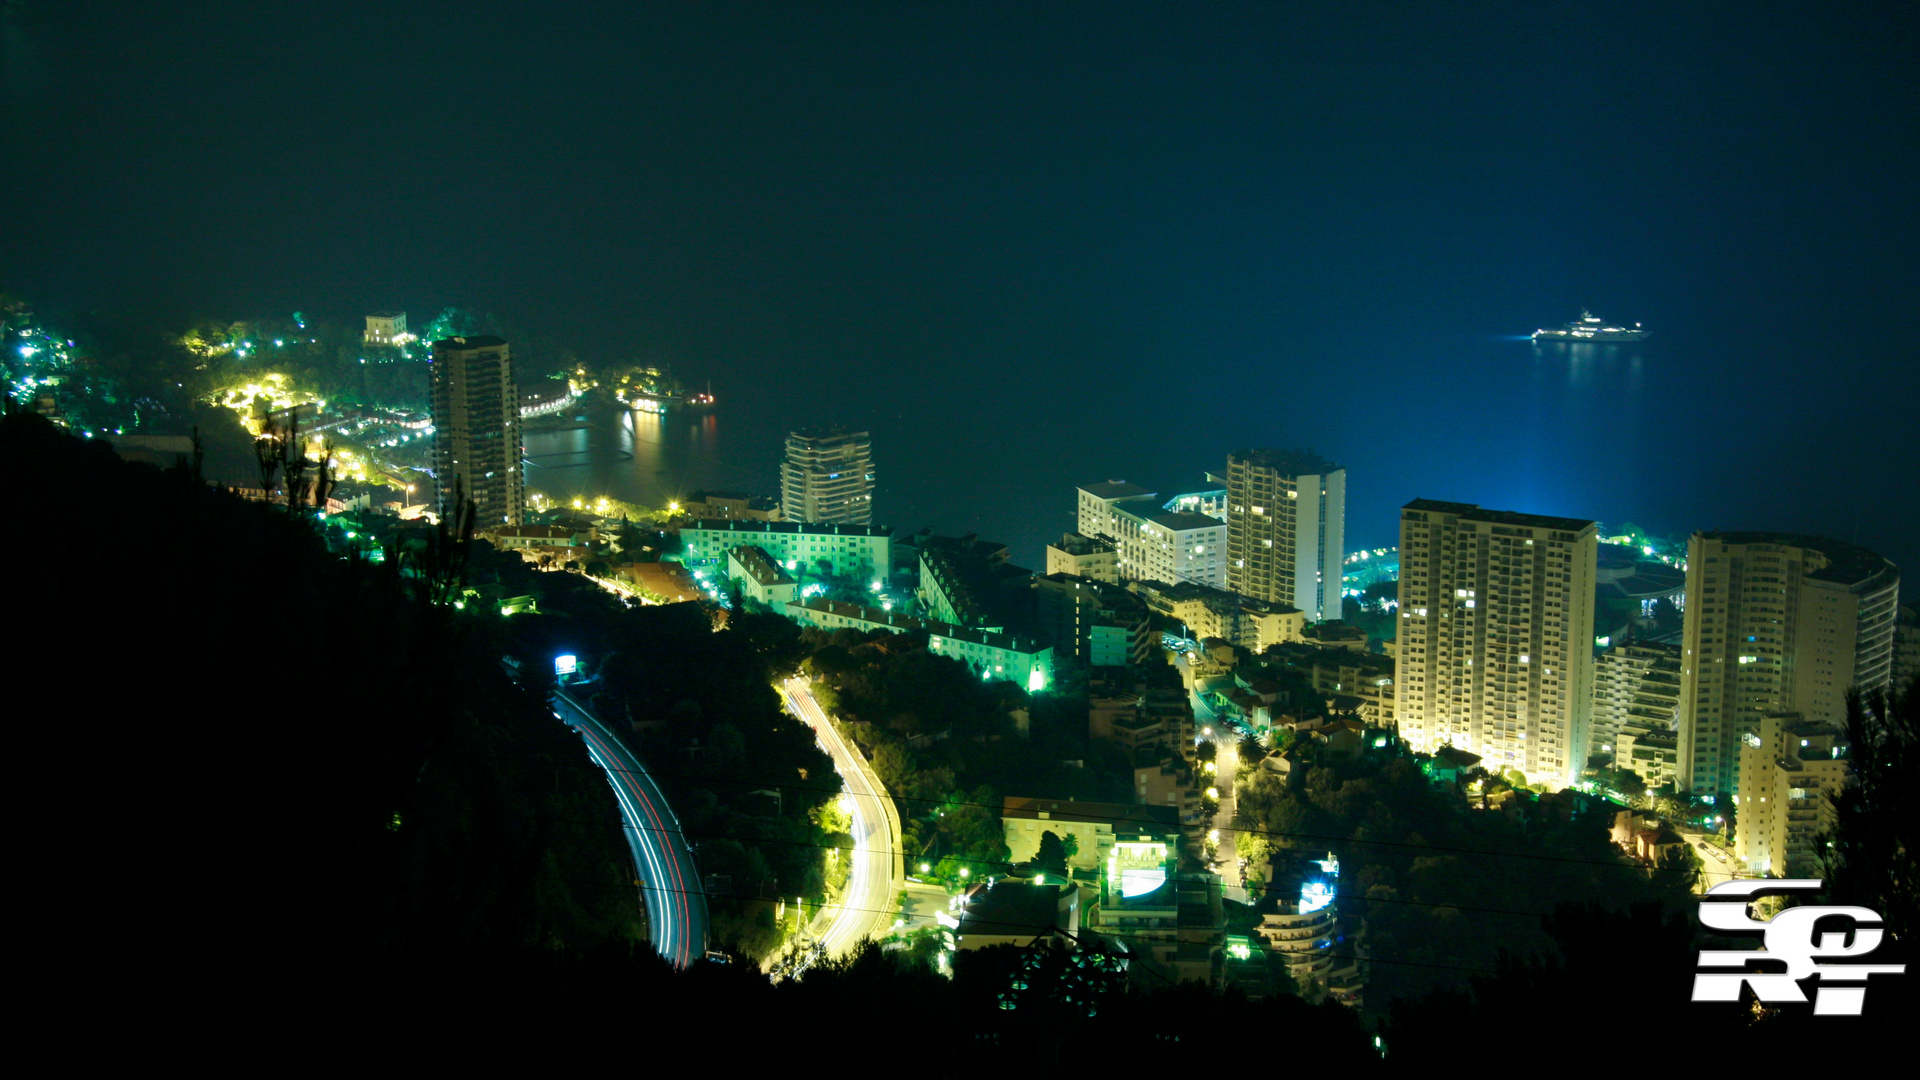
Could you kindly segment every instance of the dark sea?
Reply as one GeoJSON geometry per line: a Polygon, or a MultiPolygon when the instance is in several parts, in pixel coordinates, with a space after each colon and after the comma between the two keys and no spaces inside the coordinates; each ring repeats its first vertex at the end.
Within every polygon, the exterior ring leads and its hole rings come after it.
{"type": "MultiPolygon", "coordinates": [[[[1260,349],[1196,342],[1102,368],[1040,362],[903,365],[878,377],[727,381],[724,367],[714,370],[719,409],[709,414],[595,414],[592,427],[530,436],[528,483],[556,495],[601,494],[657,506],[703,486],[775,494],[782,439],[792,427],[827,418],[872,429],[876,475],[875,519],[904,531],[974,532],[1012,545],[1016,562],[1042,567],[1044,544],[1072,526],[1076,485],[1121,477],[1167,493],[1201,487],[1232,450],[1251,445],[1310,448],[1348,468],[1347,549],[1396,543],[1397,508],[1415,497],[1467,501],[1498,509],[1580,517],[1677,536],[1699,529],[1781,529],[1857,541],[1909,567],[1920,564],[1915,484],[1920,477],[1920,440],[1913,425],[1912,344],[1827,326],[1772,325],[1764,313],[1734,312],[1708,321],[1648,321],[1649,341],[1615,345],[1533,344],[1530,325],[1480,326],[1381,323],[1336,333],[1280,335],[1260,349]]],[[[1580,312],[1541,312],[1537,325],[1558,326],[1580,312]]],[[[1643,312],[1600,309],[1611,320],[1634,322],[1643,312]]]]}

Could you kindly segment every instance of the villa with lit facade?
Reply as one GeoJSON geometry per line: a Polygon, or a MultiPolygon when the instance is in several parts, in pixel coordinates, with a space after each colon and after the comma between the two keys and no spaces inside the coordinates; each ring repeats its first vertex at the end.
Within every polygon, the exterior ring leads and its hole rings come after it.
{"type": "Polygon", "coordinates": [[[401,345],[416,339],[408,332],[406,312],[379,312],[365,316],[365,344],[378,345],[401,345]]]}

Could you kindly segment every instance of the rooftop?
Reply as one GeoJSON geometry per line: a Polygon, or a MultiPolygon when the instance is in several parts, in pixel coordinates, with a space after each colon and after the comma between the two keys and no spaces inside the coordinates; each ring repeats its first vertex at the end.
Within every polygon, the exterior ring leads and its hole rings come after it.
{"type": "Polygon", "coordinates": [[[1151,497],[1155,494],[1137,485],[1121,480],[1109,480],[1103,482],[1081,485],[1079,490],[1104,500],[1127,498],[1151,497]]]}
{"type": "Polygon", "coordinates": [[[1145,519],[1162,526],[1172,531],[1179,532],[1210,528],[1224,529],[1227,525],[1224,521],[1210,516],[1196,513],[1173,511],[1166,511],[1145,515],[1145,519]]]}
{"type": "Polygon", "coordinates": [[[1481,756],[1472,753],[1446,744],[1434,752],[1433,756],[1436,760],[1445,762],[1461,769],[1470,769],[1478,764],[1482,760],[1481,756]]]}
{"type": "Polygon", "coordinates": [[[1810,578],[1850,586],[1871,582],[1880,575],[1890,574],[1897,578],[1898,568],[1888,560],[1858,545],[1811,535],[1764,531],[1740,531],[1728,532],[1712,531],[1699,534],[1704,538],[1731,545],[1772,544],[1797,547],[1817,551],[1829,560],[1829,565],[1805,575],[1810,578]]]}
{"type": "Polygon", "coordinates": [[[1017,935],[1036,934],[1059,927],[1061,889],[1057,886],[1001,881],[977,895],[962,911],[958,933],[963,937],[970,933],[990,935],[1017,935]]]}
{"type": "Polygon", "coordinates": [[[1244,463],[1272,470],[1284,476],[1295,477],[1303,475],[1322,475],[1341,470],[1340,466],[1307,451],[1262,448],[1237,451],[1231,455],[1230,463],[1244,463]]]}
{"type": "Polygon", "coordinates": [[[1034,654],[1050,648],[1011,634],[977,628],[957,626],[949,623],[897,613],[880,608],[828,600],[822,596],[803,601],[790,601],[786,607],[834,615],[902,632],[916,630],[971,643],[1022,654],[1034,654]]]}
{"type": "Polygon", "coordinates": [[[1596,521],[1486,509],[1473,504],[1424,499],[1416,499],[1404,506],[1403,510],[1447,514],[1481,522],[1527,528],[1536,528],[1576,532],[1597,527],[1596,521]]]}
{"type": "Polygon", "coordinates": [[[1180,831],[1178,809],[1168,806],[1151,806],[1042,799],[1008,796],[1003,799],[1003,818],[1055,820],[1111,824],[1119,834],[1129,830],[1166,833],[1180,831]]]}
{"type": "Polygon", "coordinates": [[[790,433],[788,439],[789,447],[797,442],[803,444],[811,442],[859,442],[870,441],[870,433],[865,430],[857,430],[838,426],[821,428],[812,428],[797,430],[790,433]]]}
{"type": "Polygon", "coordinates": [[[839,535],[863,537],[892,536],[892,526],[871,526],[818,523],[746,521],[735,519],[711,519],[703,518],[687,523],[682,530],[702,530],[753,533],[805,535],[839,535]]]}
{"type": "Polygon", "coordinates": [[[436,351],[443,349],[456,350],[472,350],[504,347],[509,343],[502,337],[481,335],[482,336],[453,337],[434,342],[433,346],[436,351]]]}
{"type": "Polygon", "coordinates": [[[1060,541],[1049,546],[1072,555],[1081,556],[1099,553],[1112,553],[1114,549],[1113,545],[1105,541],[1087,537],[1077,533],[1064,533],[1060,541]]]}
{"type": "Polygon", "coordinates": [[[762,548],[750,544],[732,548],[730,554],[761,588],[795,584],[795,580],[762,548]]]}

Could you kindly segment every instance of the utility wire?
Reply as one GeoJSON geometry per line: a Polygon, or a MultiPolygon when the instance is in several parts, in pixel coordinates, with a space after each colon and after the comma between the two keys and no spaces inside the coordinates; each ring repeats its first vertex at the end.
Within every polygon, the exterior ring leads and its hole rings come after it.
{"type": "MultiPolygon", "coordinates": [[[[1322,952],[1297,954],[1370,963],[1378,963],[1412,967],[1420,967],[1497,975],[1499,969],[1401,960],[1387,960],[1374,957],[1322,952]]],[[[697,890],[656,889],[646,886],[553,877],[543,879],[590,886],[631,890],[641,888],[673,895],[699,896],[705,898],[732,898],[732,894],[697,890]]],[[[1145,934],[1082,928],[1101,937],[1170,945],[1178,942],[1145,934]]],[[[885,909],[823,903],[816,906],[822,909],[831,908],[873,914],[912,917],[903,909],[885,909]]],[[[1030,923],[975,919],[985,927],[1007,927],[1022,931],[1034,929],[1030,923]]],[[[766,902],[772,902],[766,897],[745,897],[766,902]]],[[[1282,956],[1291,955],[1281,951],[1282,956]]]]}
{"type": "MultiPolygon", "coordinates": [[[[1459,855],[1513,858],[1542,862],[1584,865],[1639,871],[1693,873],[1689,867],[1647,867],[1633,864],[1527,852],[1516,852],[1313,833],[1237,827],[1229,831],[1288,840],[1305,840],[1342,844],[1360,844],[1459,855]]],[[[774,780],[737,779],[644,767],[639,771],[622,768],[605,768],[591,761],[584,763],[541,759],[540,764],[580,769],[593,769],[630,776],[664,777],[707,784],[719,784],[836,795],[847,793],[845,787],[828,787],[774,780]]],[[[909,800],[874,792],[872,797],[893,798],[897,806],[903,803],[918,803],[928,807],[977,808],[1000,817],[1005,807],[960,800],[909,800]]],[[[1163,824],[1143,817],[1115,819],[1115,827],[1132,823],[1159,829],[1163,824]]],[[[536,760],[530,755],[491,754],[469,754],[461,756],[506,760],[536,760]]]]}

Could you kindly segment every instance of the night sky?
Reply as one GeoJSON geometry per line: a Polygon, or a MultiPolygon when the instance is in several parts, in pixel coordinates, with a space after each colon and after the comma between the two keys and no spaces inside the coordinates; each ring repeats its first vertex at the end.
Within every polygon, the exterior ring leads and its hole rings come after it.
{"type": "Polygon", "coordinates": [[[771,490],[774,446],[785,419],[842,419],[874,427],[882,520],[996,534],[1036,562],[1039,542],[1069,526],[1073,484],[1110,477],[1192,485],[1241,444],[1310,446],[1350,467],[1349,539],[1391,543],[1395,507],[1414,497],[1450,498],[1659,528],[1790,528],[1858,539],[1920,573],[1916,239],[1916,9],[1912,4],[841,4],[101,3],[6,0],[0,59],[5,98],[0,285],[45,307],[178,309],[218,316],[478,308],[591,360],[663,359],[722,394],[729,466],[771,490]],[[1576,371],[1509,338],[1574,318],[1582,306],[1656,331],[1643,355],[1576,371]]]}

